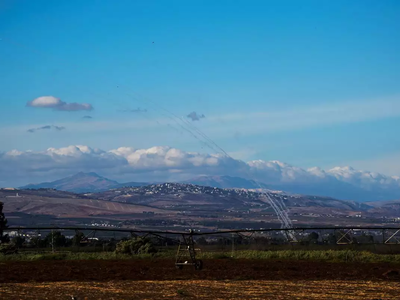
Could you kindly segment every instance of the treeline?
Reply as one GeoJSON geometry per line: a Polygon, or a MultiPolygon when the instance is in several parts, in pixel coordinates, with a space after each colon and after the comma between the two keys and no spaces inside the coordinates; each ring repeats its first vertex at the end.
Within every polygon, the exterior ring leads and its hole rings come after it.
{"type": "Polygon", "coordinates": [[[3,242],[14,246],[17,248],[45,248],[52,247],[52,248],[85,246],[88,241],[85,237],[83,233],[77,232],[72,238],[68,238],[59,231],[54,231],[49,233],[43,237],[38,236],[30,237],[29,238],[22,235],[18,235],[14,237],[7,237],[3,242]]]}
{"type": "MultiPolygon", "coordinates": [[[[283,245],[288,244],[288,239],[283,235],[274,237],[252,236],[247,236],[236,234],[234,236],[228,237],[208,238],[204,236],[196,239],[196,243],[199,245],[217,245],[221,246],[226,245],[232,245],[233,242],[236,245],[283,245]]],[[[297,238],[297,243],[301,245],[308,245],[312,244],[319,245],[335,245],[339,242],[350,244],[371,244],[376,242],[373,235],[367,234],[362,234],[358,236],[353,236],[351,237],[347,236],[343,238],[344,233],[340,232],[332,233],[327,235],[321,236],[316,232],[311,232],[311,233],[297,238]]]]}
{"type": "Polygon", "coordinates": [[[113,239],[115,238],[100,240],[102,239],[90,240],[86,239],[83,233],[77,232],[72,238],[68,238],[59,231],[55,231],[48,234],[43,238],[39,237],[33,237],[28,239],[22,236],[16,236],[0,244],[0,254],[13,254],[26,251],[24,250],[39,250],[50,249],[58,251],[71,251],[98,252],[100,251],[115,252],[119,254],[127,254],[131,255],[142,254],[152,254],[158,252],[156,247],[162,245],[157,239],[155,240],[145,237],[138,237],[126,238],[119,240],[113,239]]]}

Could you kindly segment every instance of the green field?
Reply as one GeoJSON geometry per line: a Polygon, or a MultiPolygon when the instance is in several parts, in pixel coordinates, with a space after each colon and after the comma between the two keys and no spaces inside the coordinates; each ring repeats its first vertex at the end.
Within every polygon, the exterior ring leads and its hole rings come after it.
{"type": "MultiPolygon", "coordinates": [[[[229,251],[203,252],[198,254],[199,259],[236,259],[289,260],[323,261],[332,262],[353,262],[366,263],[379,262],[400,263],[400,254],[378,254],[366,251],[346,250],[289,250],[267,251],[241,250],[233,253],[229,251]]],[[[57,252],[53,253],[49,252],[43,253],[23,253],[7,255],[0,255],[0,261],[25,261],[48,260],[113,260],[142,259],[175,258],[175,251],[170,250],[160,252],[153,254],[140,254],[136,255],[118,254],[114,252],[57,252]]]]}

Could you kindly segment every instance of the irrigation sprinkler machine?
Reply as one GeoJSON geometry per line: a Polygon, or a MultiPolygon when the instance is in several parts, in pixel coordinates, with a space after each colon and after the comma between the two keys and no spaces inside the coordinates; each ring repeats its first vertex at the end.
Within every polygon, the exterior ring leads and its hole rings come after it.
{"type": "Polygon", "coordinates": [[[185,266],[194,266],[195,270],[200,270],[203,268],[203,264],[202,260],[196,258],[196,251],[200,251],[200,249],[196,249],[194,244],[193,235],[193,229],[189,229],[189,234],[182,234],[182,238],[179,243],[177,252],[176,257],[175,266],[177,269],[181,269],[185,266]]]}

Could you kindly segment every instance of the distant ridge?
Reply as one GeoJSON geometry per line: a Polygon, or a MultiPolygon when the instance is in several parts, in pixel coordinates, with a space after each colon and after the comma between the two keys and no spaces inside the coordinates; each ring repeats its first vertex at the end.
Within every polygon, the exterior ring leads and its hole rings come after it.
{"type": "MultiPolygon", "coordinates": [[[[36,184],[30,184],[20,187],[20,189],[32,189],[49,188],[64,191],[79,193],[100,192],[123,187],[137,187],[155,184],[151,182],[134,182],[120,183],[116,181],[105,178],[93,172],[86,173],[82,172],[78,173],[55,181],[36,184]]],[[[269,187],[265,183],[258,184],[254,181],[238,177],[226,176],[200,176],[181,182],[184,183],[188,183],[203,186],[207,186],[221,188],[225,189],[228,188],[256,189],[263,188],[267,189],[269,187]]]]}
{"type": "Polygon", "coordinates": [[[236,188],[253,189],[257,189],[262,188],[266,189],[269,187],[263,183],[258,183],[253,180],[250,180],[239,177],[225,176],[199,176],[183,182],[184,183],[190,183],[203,186],[208,186],[220,188],[236,188]]]}
{"type": "Polygon", "coordinates": [[[96,173],[92,172],[84,173],[86,172],[80,172],[76,174],[55,181],[49,182],[45,182],[37,184],[29,184],[18,188],[21,189],[32,189],[49,188],[64,191],[79,193],[99,192],[122,187],[135,187],[148,185],[151,183],[143,182],[133,182],[121,183],[101,176],[96,173]]]}
{"type": "MultiPolygon", "coordinates": [[[[361,202],[399,199],[399,194],[390,190],[377,187],[362,188],[348,182],[343,181],[331,176],[322,177],[312,181],[305,180],[300,182],[292,181],[278,182],[272,178],[265,178],[266,182],[257,182],[253,180],[237,177],[225,175],[211,176],[203,175],[183,181],[175,182],[176,183],[189,183],[201,186],[206,186],[227,189],[236,189],[259,190],[260,188],[270,191],[278,191],[293,194],[310,195],[325,196],[343,200],[353,200],[361,202]]],[[[87,173],[81,172],[74,175],[51,182],[45,182],[37,184],[31,184],[20,187],[22,189],[29,189],[50,188],[58,190],[79,193],[87,193],[100,192],[123,187],[137,187],[164,182],[131,182],[121,183],[101,176],[93,172],[87,173]]]]}
{"type": "Polygon", "coordinates": [[[46,182],[38,184],[30,184],[19,188],[24,189],[30,189],[49,188],[77,193],[91,192],[96,191],[104,191],[119,186],[119,183],[101,176],[93,172],[88,173],[80,172],[76,174],[65,178],[50,182],[46,182]]]}

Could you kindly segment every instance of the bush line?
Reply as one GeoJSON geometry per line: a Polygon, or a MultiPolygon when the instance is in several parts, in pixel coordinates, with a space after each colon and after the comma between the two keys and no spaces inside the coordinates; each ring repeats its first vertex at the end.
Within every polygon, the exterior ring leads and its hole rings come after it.
{"type": "MultiPolygon", "coordinates": [[[[396,263],[400,263],[400,254],[377,254],[365,251],[345,250],[310,250],[312,251],[302,250],[262,251],[242,250],[234,252],[232,258],[232,252],[205,252],[198,255],[199,259],[245,259],[268,260],[285,260],[308,261],[346,262],[369,263],[381,262],[396,263]]],[[[152,254],[139,254],[135,255],[121,254],[113,252],[72,252],[44,253],[32,254],[26,253],[7,255],[0,255],[0,261],[26,261],[49,260],[116,260],[139,259],[174,259],[176,251],[168,251],[166,252],[159,252],[152,254]]]]}

